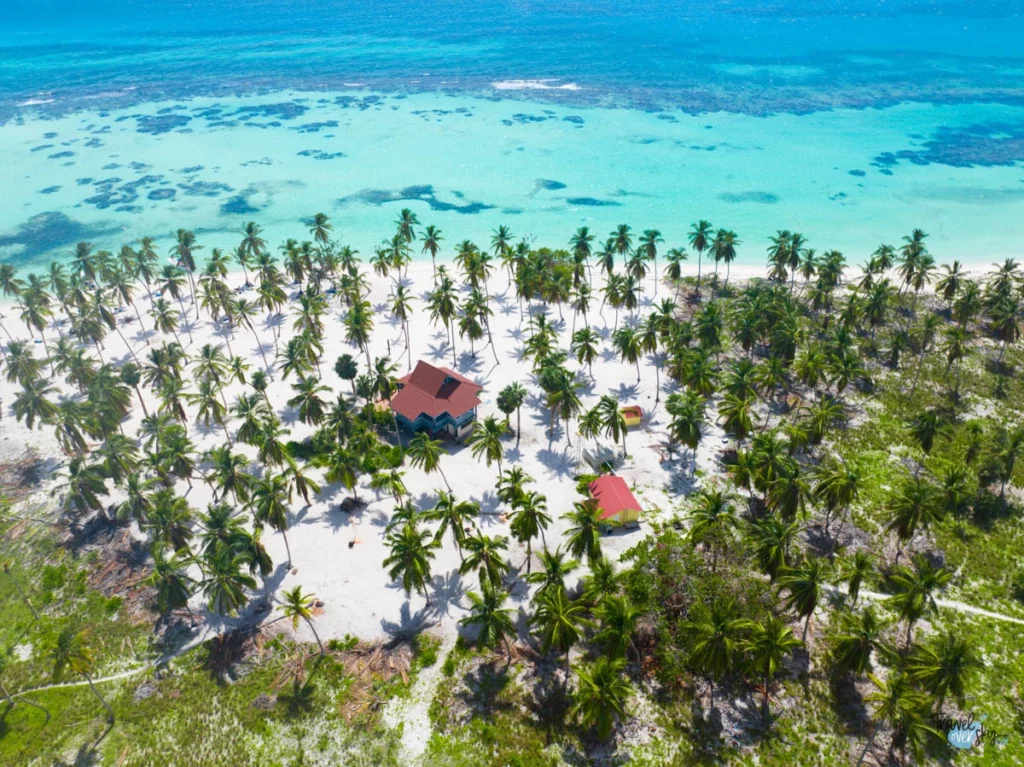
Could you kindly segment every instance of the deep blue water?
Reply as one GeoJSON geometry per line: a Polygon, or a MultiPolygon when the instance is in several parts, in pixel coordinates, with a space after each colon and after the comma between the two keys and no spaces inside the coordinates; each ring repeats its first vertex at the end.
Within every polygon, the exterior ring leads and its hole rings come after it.
{"type": "Polygon", "coordinates": [[[64,110],[99,101],[117,103],[204,94],[223,95],[282,88],[335,90],[352,81],[380,90],[481,91],[496,79],[556,77],[583,85],[581,92],[542,93],[543,98],[694,112],[722,110],[747,113],[804,112],[839,106],[883,106],[902,101],[1024,103],[1024,28],[1020,0],[969,2],[958,0],[771,0],[673,0],[503,1],[485,0],[258,1],[218,0],[3,0],[0,30],[0,120],[11,116],[19,102],[44,96],[56,99],[50,110],[64,110]]]}

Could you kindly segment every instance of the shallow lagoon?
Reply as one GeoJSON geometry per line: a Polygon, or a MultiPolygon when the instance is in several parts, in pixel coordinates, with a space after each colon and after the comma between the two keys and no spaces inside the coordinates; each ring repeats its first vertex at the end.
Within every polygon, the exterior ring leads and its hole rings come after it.
{"type": "Polygon", "coordinates": [[[1024,108],[994,105],[942,106],[920,105],[764,117],[722,113],[700,115],[433,94],[388,95],[359,90],[332,94],[284,92],[258,96],[149,103],[118,110],[77,112],[54,118],[26,114],[0,128],[6,182],[0,214],[0,257],[29,266],[67,250],[81,238],[110,249],[145,235],[167,238],[179,226],[196,230],[205,246],[232,247],[243,222],[257,219],[273,244],[301,234],[304,220],[319,210],[330,214],[340,238],[367,254],[389,230],[399,208],[407,206],[444,231],[449,245],[467,237],[484,244],[499,223],[544,244],[563,245],[576,226],[587,225],[600,236],[620,222],[662,230],[668,247],[683,243],[688,225],[699,217],[736,230],[742,241],[739,263],[760,263],[768,237],[777,227],[802,231],[818,249],[840,248],[856,263],[880,242],[895,242],[915,225],[927,230],[937,258],[986,263],[1012,253],[1024,234],[1024,171],[1015,165],[1023,143],[1012,127],[1024,125],[1024,108]]]}

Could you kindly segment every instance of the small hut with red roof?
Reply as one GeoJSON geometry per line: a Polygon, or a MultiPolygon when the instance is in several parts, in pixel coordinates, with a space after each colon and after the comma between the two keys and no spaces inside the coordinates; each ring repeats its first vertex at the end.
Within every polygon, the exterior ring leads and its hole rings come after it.
{"type": "Polygon", "coordinates": [[[472,428],[480,401],[478,394],[483,387],[447,368],[439,368],[419,360],[410,374],[398,379],[398,391],[392,396],[391,405],[399,425],[413,431],[426,430],[433,434],[444,433],[458,440],[472,428]]]}
{"type": "Polygon", "coordinates": [[[639,503],[633,495],[624,479],[614,475],[606,475],[598,478],[589,483],[588,488],[590,496],[596,507],[596,515],[598,520],[604,523],[612,525],[638,525],[642,509],[639,503]]]}

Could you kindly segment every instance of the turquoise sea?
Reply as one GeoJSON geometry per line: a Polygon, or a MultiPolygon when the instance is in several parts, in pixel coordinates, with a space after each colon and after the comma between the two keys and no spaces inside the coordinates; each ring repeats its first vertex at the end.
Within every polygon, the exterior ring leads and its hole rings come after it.
{"type": "Polygon", "coordinates": [[[179,227],[194,229],[207,247],[234,247],[243,222],[256,219],[272,243],[303,235],[305,220],[320,210],[332,217],[339,238],[367,254],[388,233],[402,206],[442,229],[449,244],[468,238],[484,244],[499,223],[539,243],[561,247],[581,224],[601,235],[620,223],[662,230],[668,248],[682,243],[691,222],[702,217],[740,234],[740,263],[761,264],[769,235],[780,227],[802,232],[818,249],[839,248],[856,264],[882,242],[896,242],[914,226],[927,230],[935,257],[985,264],[1017,252],[1024,235],[1024,56],[1019,2],[909,2],[507,2],[353,3],[112,0],[84,3],[7,0],[0,35],[0,259],[29,268],[68,252],[79,239],[112,249],[146,235],[166,239],[179,227]]]}

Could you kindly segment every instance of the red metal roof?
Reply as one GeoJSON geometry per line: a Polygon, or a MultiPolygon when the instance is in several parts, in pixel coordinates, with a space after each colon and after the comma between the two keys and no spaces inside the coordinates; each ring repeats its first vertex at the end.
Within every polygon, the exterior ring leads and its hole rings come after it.
{"type": "Polygon", "coordinates": [[[447,368],[438,368],[419,360],[416,366],[410,374],[398,379],[402,387],[392,396],[392,406],[395,412],[413,422],[421,413],[434,418],[446,412],[453,418],[457,418],[480,404],[478,394],[483,387],[447,368]]]}
{"type": "Polygon", "coordinates": [[[595,501],[599,509],[598,518],[604,520],[626,509],[631,510],[642,511],[641,507],[631,492],[627,484],[621,477],[612,475],[605,475],[589,483],[588,488],[591,496],[595,501]]]}

